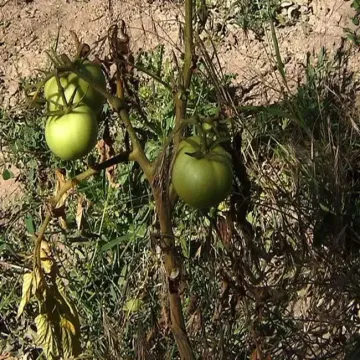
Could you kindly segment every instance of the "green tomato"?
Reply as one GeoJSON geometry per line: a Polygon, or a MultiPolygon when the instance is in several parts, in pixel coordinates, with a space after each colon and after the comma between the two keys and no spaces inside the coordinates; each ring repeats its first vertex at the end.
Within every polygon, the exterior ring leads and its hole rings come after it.
{"type": "MultiPolygon", "coordinates": [[[[80,98],[83,98],[83,102],[90,107],[96,112],[100,112],[103,105],[106,99],[98,92],[87,82],[73,73],[68,76],[69,83],[78,87],[78,91],[80,98]]],[[[80,73],[91,79],[94,83],[98,85],[104,89],[106,88],[106,80],[100,66],[96,64],[86,60],[81,65],[79,69],[80,73]]]]}
{"type": "MultiPolygon", "coordinates": [[[[57,89],[57,84],[55,76],[53,76],[45,83],[44,88],[44,95],[45,99],[49,100],[53,95],[53,94],[57,92],[58,88],[57,89]]],[[[67,80],[68,79],[64,77],[60,77],[60,82],[63,87],[66,86],[67,80]]]]}
{"type": "Polygon", "coordinates": [[[67,114],[60,116],[53,116],[48,118],[45,129],[45,137],[47,144],[52,152],[57,156],[64,160],[73,160],[81,158],[89,153],[96,144],[98,132],[98,125],[96,116],[90,107],[83,105],[77,107],[67,114]]]}
{"type": "Polygon", "coordinates": [[[216,146],[201,158],[194,157],[187,154],[188,153],[192,154],[200,151],[200,138],[196,136],[184,139],[179,145],[178,150],[173,166],[172,173],[172,184],[177,194],[184,202],[193,207],[199,209],[207,208],[216,205],[225,199],[227,195],[231,192],[233,175],[232,170],[232,163],[230,154],[225,151],[220,145],[216,146]]]}
{"type": "MultiPolygon", "coordinates": [[[[60,82],[64,90],[64,94],[67,102],[69,103],[74,92],[76,91],[73,99],[73,103],[77,103],[81,102],[90,107],[97,113],[99,113],[105,101],[104,97],[85,81],[79,77],[75,73],[71,73],[68,77],[64,77],[60,78],[60,82]]],[[[45,84],[44,89],[44,95],[49,103],[48,107],[50,111],[55,111],[60,109],[64,104],[63,99],[59,91],[55,77],[51,77],[45,84]]],[[[79,68],[80,73],[84,74],[91,79],[97,84],[105,89],[106,87],[106,80],[100,66],[91,62],[86,60],[81,65],[79,68]]]]}
{"type": "MultiPolygon", "coordinates": [[[[58,111],[61,107],[65,105],[57,84],[56,78],[52,77],[45,83],[44,90],[44,95],[48,103],[48,111],[58,111]]],[[[75,94],[73,99],[73,103],[78,103],[81,99],[81,95],[75,83],[70,83],[68,78],[63,77],[59,79],[64,90],[64,94],[67,102],[69,103],[75,91],[75,94]]]]}

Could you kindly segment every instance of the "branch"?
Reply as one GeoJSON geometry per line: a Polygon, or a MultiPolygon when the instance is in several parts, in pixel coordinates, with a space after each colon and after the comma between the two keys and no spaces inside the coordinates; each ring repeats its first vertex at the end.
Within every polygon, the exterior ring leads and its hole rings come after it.
{"type": "MultiPolygon", "coordinates": [[[[193,37],[193,0],[185,0],[185,53],[183,69],[183,76],[180,88],[177,92],[174,97],[175,107],[175,128],[181,129],[181,125],[182,119],[186,119],[187,98],[188,94],[187,94],[191,83],[194,48],[193,37]]],[[[176,154],[176,149],[182,138],[182,131],[178,131],[174,137],[174,154],[176,154]]],[[[172,207],[175,202],[177,196],[173,190],[170,195],[170,201],[172,207]]]]}
{"type": "MultiPolygon", "coordinates": [[[[156,176],[155,181],[151,183],[156,207],[156,211],[159,219],[161,243],[164,254],[164,265],[167,273],[169,305],[170,309],[171,329],[173,334],[182,360],[194,360],[195,358],[187,332],[183,314],[179,288],[182,276],[181,265],[177,258],[174,235],[172,227],[171,213],[172,202],[167,189],[164,196],[163,189],[164,181],[168,180],[169,173],[168,168],[164,168],[164,164],[161,160],[166,154],[166,146],[159,157],[155,167],[156,176]],[[163,176],[162,171],[168,176],[163,176]]],[[[193,46],[192,29],[192,14],[193,0],[185,0],[185,57],[183,69],[183,76],[178,90],[174,97],[176,115],[175,126],[171,135],[174,135],[175,151],[182,137],[182,129],[186,122],[187,93],[190,85],[192,73],[193,46]]],[[[167,141],[171,141],[170,134],[167,141]]]]}
{"type": "MultiPolygon", "coordinates": [[[[175,123],[178,127],[182,119],[186,118],[187,97],[187,93],[189,89],[191,81],[192,75],[192,66],[194,49],[193,38],[193,0],[186,0],[185,3],[185,52],[183,68],[183,75],[179,91],[175,95],[176,117],[175,123]]],[[[182,135],[179,131],[174,140],[175,146],[177,146],[181,140],[182,135]]]]}
{"type": "Polygon", "coordinates": [[[188,90],[190,86],[192,74],[192,66],[194,50],[193,39],[193,0],[186,0],[185,5],[185,53],[183,73],[183,85],[185,90],[188,90]]]}

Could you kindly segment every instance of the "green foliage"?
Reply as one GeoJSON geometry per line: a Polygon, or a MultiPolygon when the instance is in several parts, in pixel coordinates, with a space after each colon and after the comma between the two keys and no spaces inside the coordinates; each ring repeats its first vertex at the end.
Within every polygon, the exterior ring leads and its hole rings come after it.
{"type": "Polygon", "coordinates": [[[236,21],[238,25],[246,31],[250,30],[254,31],[257,36],[262,37],[264,34],[264,25],[269,22],[270,19],[272,19],[273,15],[280,5],[280,1],[276,0],[260,1],[262,0],[238,0],[233,4],[239,9],[236,17],[236,21]]]}
{"type": "Polygon", "coordinates": [[[352,23],[357,27],[355,30],[348,28],[344,28],[344,32],[347,39],[357,46],[360,46],[359,23],[360,25],[360,4],[359,0],[353,0],[351,4],[351,7],[355,10],[355,14],[351,18],[352,23]]]}

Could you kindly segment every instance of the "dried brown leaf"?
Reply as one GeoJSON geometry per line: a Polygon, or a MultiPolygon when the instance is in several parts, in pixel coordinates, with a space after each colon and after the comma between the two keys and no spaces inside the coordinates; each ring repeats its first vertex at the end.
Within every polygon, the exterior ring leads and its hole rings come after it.
{"type": "Polygon", "coordinates": [[[78,197],[78,201],[76,215],[76,220],[77,228],[80,232],[81,228],[82,230],[83,224],[84,204],[85,197],[83,195],[79,195],[78,197]]]}
{"type": "MultiPolygon", "coordinates": [[[[106,131],[105,130],[103,139],[100,140],[97,144],[97,148],[99,152],[100,156],[100,162],[106,161],[107,160],[114,156],[115,152],[112,145],[112,141],[109,134],[108,135],[108,131],[106,131]]],[[[120,185],[115,182],[115,173],[116,165],[109,167],[106,170],[106,176],[109,182],[110,186],[114,188],[118,188],[120,185]]]]}
{"type": "Polygon", "coordinates": [[[41,243],[40,257],[41,259],[41,265],[44,271],[44,272],[48,274],[52,272],[54,264],[53,260],[52,259],[52,254],[49,245],[47,241],[43,240],[41,243]]]}

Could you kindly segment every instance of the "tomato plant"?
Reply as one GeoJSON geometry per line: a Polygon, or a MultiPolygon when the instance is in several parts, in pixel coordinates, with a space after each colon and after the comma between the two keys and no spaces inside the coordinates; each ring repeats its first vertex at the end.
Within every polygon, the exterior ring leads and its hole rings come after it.
{"type": "Polygon", "coordinates": [[[81,158],[90,152],[96,143],[98,131],[98,125],[96,117],[92,110],[88,107],[84,105],[77,107],[67,114],[60,116],[51,116],[47,121],[45,129],[45,136],[47,144],[52,152],[57,156],[64,160],[73,160],[81,158]]]}
{"type": "Polygon", "coordinates": [[[226,196],[230,193],[232,186],[232,171],[231,156],[219,145],[214,146],[205,154],[201,154],[201,140],[196,135],[183,140],[179,145],[178,152],[175,159],[172,171],[172,183],[176,192],[183,201],[194,208],[203,209],[217,204],[224,200],[226,196]]]}

